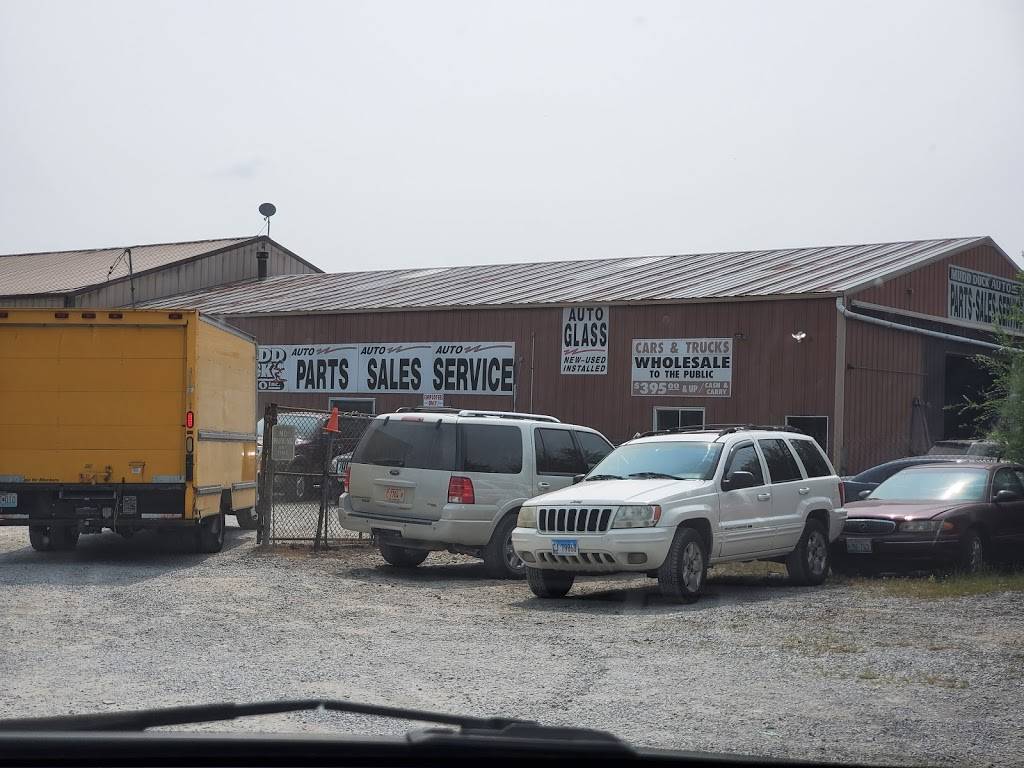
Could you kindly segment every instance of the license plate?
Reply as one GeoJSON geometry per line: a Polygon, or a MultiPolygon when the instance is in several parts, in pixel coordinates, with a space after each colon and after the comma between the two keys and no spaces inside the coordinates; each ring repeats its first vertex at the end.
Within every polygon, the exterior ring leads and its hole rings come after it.
{"type": "Polygon", "coordinates": [[[578,540],[574,539],[552,539],[552,553],[556,555],[578,555],[578,540]]]}
{"type": "Polygon", "coordinates": [[[872,541],[869,539],[848,538],[846,541],[846,551],[849,553],[865,553],[870,554],[872,551],[872,541]]]}
{"type": "Polygon", "coordinates": [[[397,487],[385,487],[384,496],[384,501],[395,503],[404,503],[406,494],[406,489],[397,487]]]}
{"type": "Polygon", "coordinates": [[[7,493],[0,493],[0,508],[17,508],[17,493],[9,492],[7,493]]]}

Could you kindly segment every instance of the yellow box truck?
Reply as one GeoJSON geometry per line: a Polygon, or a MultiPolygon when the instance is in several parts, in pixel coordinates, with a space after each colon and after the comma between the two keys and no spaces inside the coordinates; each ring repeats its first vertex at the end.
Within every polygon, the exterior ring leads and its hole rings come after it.
{"type": "Polygon", "coordinates": [[[255,527],[256,473],[256,345],[252,338],[193,310],[0,309],[0,525],[28,526],[31,545],[40,551],[74,549],[81,534],[111,529],[127,537],[142,529],[184,529],[192,533],[198,551],[217,552],[223,547],[225,514],[235,514],[243,527],[255,527]]]}

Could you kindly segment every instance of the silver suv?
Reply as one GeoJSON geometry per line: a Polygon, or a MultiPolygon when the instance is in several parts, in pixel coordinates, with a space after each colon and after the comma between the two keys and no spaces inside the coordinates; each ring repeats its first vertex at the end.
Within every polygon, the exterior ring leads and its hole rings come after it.
{"type": "Polygon", "coordinates": [[[793,582],[819,585],[829,572],[829,544],[839,536],[846,516],[840,479],[814,439],[789,428],[733,426],[721,428],[652,433],[619,446],[577,485],[531,499],[521,507],[513,540],[514,550],[527,563],[530,588],[541,598],[564,597],[579,573],[641,572],[657,578],[664,595],[686,602],[696,601],[703,587],[708,566],[717,563],[769,559],[785,563],[793,582]]]}
{"type": "Polygon", "coordinates": [[[521,504],[528,498],[568,486],[599,463],[613,448],[601,434],[587,427],[565,424],[550,416],[495,411],[413,408],[375,417],[357,446],[346,471],[339,509],[339,521],[343,528],[374,534],[382,557],[396,567],[416,567],[435,549],[482,557],[488,575],[499,578],[524,577],[526,568],[511,546],[511,536],[521,504]]]}

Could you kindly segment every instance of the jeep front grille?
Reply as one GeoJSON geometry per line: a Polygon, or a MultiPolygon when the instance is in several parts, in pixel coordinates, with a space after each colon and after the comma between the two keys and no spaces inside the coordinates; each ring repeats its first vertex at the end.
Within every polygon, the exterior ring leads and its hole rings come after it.
{"type": "Polygon", "coordinates": [[[894,521],[889,520],[866,518],[848,518],[844,525],[843,534],[884,534],[894,532],[897,526],[894,521]]]}
{"type": "Polygon", "coordinates": [[[538,509],[538,531],[545,533],[596,533],[608,531],[613,509],[609,508],[584,508],[568,507],[542,508],[538,509]]]}

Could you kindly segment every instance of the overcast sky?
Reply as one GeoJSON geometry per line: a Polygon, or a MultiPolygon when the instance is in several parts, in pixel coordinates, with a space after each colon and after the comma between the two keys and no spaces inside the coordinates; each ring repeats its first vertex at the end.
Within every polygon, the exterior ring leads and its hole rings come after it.
{"type": "Polygon", "coordinates": [[[1024,2],[820,2],[479,2],[49,2],[0,0],[0,253],[112,246],[256,234],[260,201],[276,203],[272,237],[327,270],[649,255],[990,234],[1014,257],[1024,248],[1024,2]]]}

